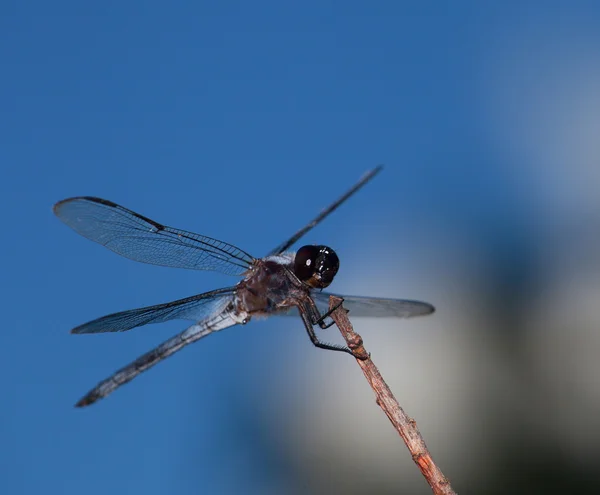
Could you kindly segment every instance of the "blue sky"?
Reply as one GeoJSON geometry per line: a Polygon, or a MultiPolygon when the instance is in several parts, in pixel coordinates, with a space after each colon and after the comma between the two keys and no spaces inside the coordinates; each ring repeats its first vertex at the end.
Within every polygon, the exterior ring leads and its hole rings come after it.
{"type": "MultiPolygon", "coordinates": [[[[382,174],[304,240],[333,246],[342,260],[335,291],[349,291],[350,273],[384,272],[386,265],[403,263],[407,272],[415,269],[403,254],[420,251],[408,238],[438,224],[459,232],[478,227],[477,242],[519,244],[528,233],[518,212],[526,200],[496,152],[501,145],[489,135],[482,84],[491,74],[490,54],[523,25],[536,26],[537,17],[571,25],[600,17],[600,9],[592,6],[573,7],[564,13],[547,2],[503,2],[501,7],[484,6],[485,2],[420,3],[392,2],[103,2],[98,4],[61,1],[5,2],[0,9],[1,108],[0,130],[1,198],[4,213],[3,272],[4,328],[0,335],[0,366],[3,397],[0,409],[0,492],[5,493],[164,493],[278,493],[292,485],[285,467],[244,413],[248,392],[243,389],[258,367],[276,373],[291,354],[315,353],[299,323],[264,321],[224,332],[186,350],[90,409],[77,411],[71,405],[96,382],[182,328],[186,322],[146,327],[124,335],[69,336],[69,328],[106,313],[162,302],[231,284],[235,280],[211,273],[190,273],[132,263],[74,234],[51,215],[52,203],[69,196],[94,195],[110,199],[163,223],[222,239],[260,257],[287,237],[377,163],[387,165],[382,174]]],[[[415,294],[379,294],[427,298],[436,280],[425,277],[415,294]]]]}

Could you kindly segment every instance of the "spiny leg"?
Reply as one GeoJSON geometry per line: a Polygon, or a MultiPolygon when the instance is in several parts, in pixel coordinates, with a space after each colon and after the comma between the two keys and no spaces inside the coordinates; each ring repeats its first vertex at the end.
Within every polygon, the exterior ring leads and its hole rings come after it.
{"type": "Polygon", "coordinates": [[[313,325],[318,324],[322,329],[326,329],[330,327],[335,323],[333,320],[329,323],[325,324],[325,319],[327,318],[343,304],[344,300],[341,297],[341,301],[332,308],[331,308],[325,313],[320,316],[319,311],[311,297],[309,304],[312,310],[312,314],[315,318],[313,325]]]}
{"type": "Polygon", "coordinates": [[[327,343],[320,340],[319,339],[316,334],[313,327],[319,318],[318,312],[315,316],[314,311],[303,305],[299,305],[298,308],[309,337],[314,345],[319,348],[329,350],[345,352],[354,356],[354,353],[348,347],[336,344],[327,343]]]}

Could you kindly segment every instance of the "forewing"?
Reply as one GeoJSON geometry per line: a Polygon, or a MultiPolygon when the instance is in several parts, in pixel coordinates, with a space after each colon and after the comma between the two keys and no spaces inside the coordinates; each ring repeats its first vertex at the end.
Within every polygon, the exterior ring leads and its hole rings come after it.
{"type": "Polygon", "coordinates": [[[242,275],[252,264],[254,259],[251,255],[232,245],[212,238],[166,226],[134,212],[110,201],[93,197],[75,197],[58,202],[54,207],[54,212],[59,219],[83,236],[106,247],[120,255],[140,262],[164,266],[200,270],[212,270],[231,275],[242,275]]]}
{"type": "Polygon", "coordinates": [[[424,302],[411,300],[379,298],[341,295],[324,292],[313,292],[312,296],[319,309],[322,314],[327,312],[329,308],[329,296],[334,295],[344,299],[343,305],[349,312],[349,317],[390,317],[405,318],[428,315],[434,312],[435,308],[431,304],[424,302]]]}
{"type": "Polygon", "coordinates": [[[310,222],[281,244],[272,250],[268,255],[275,255],[280,254],[287,250],[303,236],[322,221],[361,188],[377,174],[381,171],[382,167],[381,165],[369,171],[349,190],[326,208],[310,222]]]}
{"type": "Polygon", "coordinates": [[[164,322],[177,319],[201,321],[224,311],[228,304],[232,303],[235,293],[235,287],[212,291],[172,302],[141,308],[133,309],[104,316],[74,328],[71,333],[82,334],[126,331],[144,325],[164,322]]]}

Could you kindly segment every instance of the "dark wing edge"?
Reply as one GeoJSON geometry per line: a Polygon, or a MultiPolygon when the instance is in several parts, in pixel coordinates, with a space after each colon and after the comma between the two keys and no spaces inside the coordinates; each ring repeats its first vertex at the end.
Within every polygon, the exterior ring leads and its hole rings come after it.
{"type": "Polygon", "coordinates": [[[81,235],[107,248],[120,255],[139,262],[163,266],[200,270],[214,270],[230,275],[241,275],[253,265],[254,257],[235,246],[216,239],[163,225],[108,200],[89,196],[69,198],[54,204],[53,211],[60,220],[81,235]]]}
{"type": "Polygon", "coordinates": [[[435,312],[435,307],[429,303],[415,300],[365,297],[334,294],[325,292],[313,292],[312,296],[320,311],[323,313],[327,312],[329,307],[329,298],[333,295],[344,299],[343,305],[349,312],[349,317],[384,317],[407,318],[429,315],[435,312]]]}
{"type": "Polygon", "coordinates": [[[310,222],[299,230],[287,240],[270,251],[269,255],[275,255],[280,254],[288,249],[294,244],[303,236],[322,221],[368,182],[378,173],[382,170],[383,165],[379,165],[373,169],[368,171],[357,183],[339,198],[325,209],[310,222]]]}
{"type": "Polygon", "coordinates": [[[138,358],[99,383],[76,403],[76,407],[85,407],[105,397],[121,386],[129,382],[142,373],[192,343],[214,332],[242,323],[242,321],[233,314],[226,307],[223,311],[212,315],[206,319],[191,326],[138,358]]]}
{"type": "Polygon", "coordinates": [[[167,303],[166,303],[109,314],[78,326],[70,331],[74,334],[85,334],[115,332],[121,332],[149,324],[160,323],[177,319],[199,321],[213,314],[224,310],[227,305],[233,300],[236,288],[231,287],[212,291],[167,303]]]}

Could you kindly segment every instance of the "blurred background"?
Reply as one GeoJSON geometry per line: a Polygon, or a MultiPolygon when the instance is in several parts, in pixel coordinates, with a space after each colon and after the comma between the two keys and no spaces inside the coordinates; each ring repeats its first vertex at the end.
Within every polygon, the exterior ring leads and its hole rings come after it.
{"type": "MultiPolygon", "coordinates": [[[[411,320],[353,320],[356,328],[404,409],[417,422],[434,458],[459,493],[590,493],[600,491],[600,118],[600,3],[517,1],[501,2],[301,2],[19,2],[8,0],[0,8],[0,171],[3,330],[0,335],[0,492],[4,494],[74,493],[215,494],[426,494],[430,491],[403,444],[378,406],[356,363],[349,356],[314,349],[298,319],[274,318],[227,330],[191,346],[87,410],[72,406],[95,383],[188,325],[184,321],[140,328],[124,334],[73,336],[70,328],[106,313],[168,301],[235,283],[235,279],[208,272],[191,272],[136,264],[76,235],[52,216],[52,203],[73,195],[95,195],[115,201],[158,221],[225,240],[257,256],[262,256],[310,219],[377,163],[386,164],[382,173],[302,241],[331,245],[341,258],[341,269],[331,289],[339,293],[420,299],[437,306],[434,316],[411,320]]],[[[327,340],[339,339],[334,327],[320,335],[327,340]]]]}

